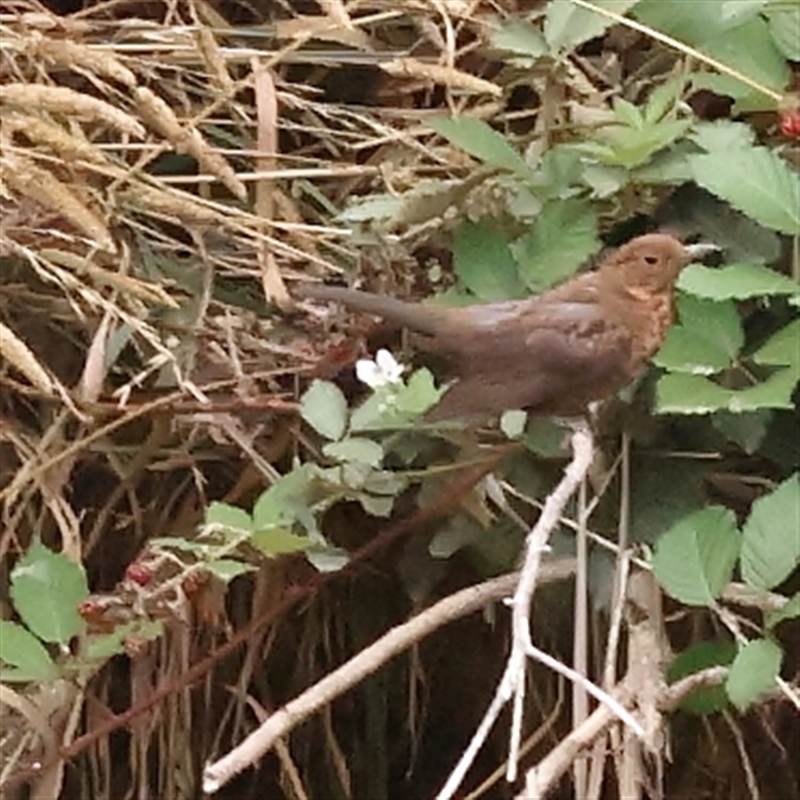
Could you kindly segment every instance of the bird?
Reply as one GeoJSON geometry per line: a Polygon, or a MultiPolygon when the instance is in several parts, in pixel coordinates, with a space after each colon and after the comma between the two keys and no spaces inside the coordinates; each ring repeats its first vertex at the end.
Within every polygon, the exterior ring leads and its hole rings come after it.
{"type": "Polygon", "coordinates": [[[424,419],[431,422],[495,417],[507,410],[522,409],[533,415],[568,418],[586,416],[591,405],[613,395],[637,378],[663,343],[675,315],[674,288],[683,267],[720,248],[707,244],[686,245],[668,234],[654,233],[636,237],[601,259],[598,266],[540,294],[523,299],[449,307],[427,305],[343,287],[307,282],[294,287],[295,297],[339,303],[351,309],[385,319],[430,338],[433,347],[454,361],[456,378],[424,419]]]}

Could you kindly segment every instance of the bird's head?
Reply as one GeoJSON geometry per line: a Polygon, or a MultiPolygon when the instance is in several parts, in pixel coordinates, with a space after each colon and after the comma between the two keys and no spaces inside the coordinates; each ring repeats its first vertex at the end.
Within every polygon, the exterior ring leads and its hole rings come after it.
{"type": "Polygon", "coordinates": [[[607,259],[601,263],[600,270],[613,275],[627,287],[634,289],[641,289],[657,292],[663,292],[673,287],[682,269],[691,262],[699,259],[719,249],[714,245],[703,244],[685,245],[674,237],[664,234],[648,234],[633,239],[619,248],[607,259]]]}

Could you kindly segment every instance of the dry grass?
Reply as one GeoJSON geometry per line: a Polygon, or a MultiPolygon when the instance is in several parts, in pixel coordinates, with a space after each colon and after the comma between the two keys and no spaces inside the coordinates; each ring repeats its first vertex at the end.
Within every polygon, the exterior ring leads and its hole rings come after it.
{"type": "MultiPolygon", "coordinates": [[[[499,10],[489,0],[391,3],[329,0],[297,10],[288,3],[242,4],[104,2],[62,15],[34,2],[13,1],[0,13],[0,356],[0,496],[3,518],[0,555],[7,563],[37,538],[86,566],[93,590],[110,593],[127,566],[154,536],[191,534],[211,498],[247,504],[305,447],[291,411],[302,378],[331,344],[320,344],[320,321],[287,318],[292,280],[356,271],[387,287],[424,283],[431,258],[447,247],[456,216],[504,208],[503,187],[424,125],[435,114],[458,112],[493,120],[525,147],[537,148],[604,120],[617,77],[633,90],[654,75],[603,73],[602,61],[576,57],[558,74],[526,78],[535,89],[513,108],[507,101],[523,83],[518,69],[486,56],[490,23],[499,10]],[[344,223],[339,216],[354,198],[374,198],[371,210],[344,223]]],[[[120,733],[97,741],[69,775],[59,766],[37,779],[41,796],[112,798],[136,789],[158,798],[196,797],[202,761],[240,739],[263,710],[253,697],[280,702],[408,610],[394,579],[381,573],[314,603],[301,620],[270,629],[220,665],[194,694],[185,689],[120,733]]],[[[424,734],[426,723],[445,731],[438,716],[460,680],[463,692],[483,697],[492,680],[459,673],[451,653],[435,649],[423,654],[449,668],[430,682],[441,694],[435,703],[413,658],[335,709],[311,732],[303,731],[260,772],[261,785],[246,776],[230,797],[266,796],[327,797],[319,787],[410,786],[423,798],[442,771],[433,756],[416,783],[399,774],[391,736],[407,737],[405,763],[416,763],[414,747],[437,748],[424,734]]],[[[8,694],[3,757],[12,772],[48,755],[161,684],[175,681],[234,626],[274,604],[308,569],[294,563],[265,565],[251,583],[224,600],[209,589],[170,613],[166,636],[125,663],[111,663],[85,688],[72,683],[55,696],[8,694]]],[[[658,198],[630,195],[602,208],[609,221],[653,205],[658,198]]],[[[476,625],[464,627],[459,642],[480,640],[499,654],[502,638],[476,625]]],[[[553,680],[543,680],[536,699],[545,714],[557,692],[553,680]]],[[[341,529],[364,523],[342,511],[341,529]]],[[[490,654],[483,662],[489,672],[500,662],[490,654]]]]}

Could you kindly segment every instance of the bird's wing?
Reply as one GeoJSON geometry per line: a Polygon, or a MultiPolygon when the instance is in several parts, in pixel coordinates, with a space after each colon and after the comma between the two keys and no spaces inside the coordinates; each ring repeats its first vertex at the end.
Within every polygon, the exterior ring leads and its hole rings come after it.
{"type": "Polygon", "coordinates": [[[608,319],[598,304],[589,302],[546,301],[543,295],[541,301],[527,308],[524,317],[497,317],[493,328],[488,327],[459,347],[459,379],[451,386],[429,416],[433,419],[458,418],[496,413],[505,409],[524,408],[540,413],[580,414],[589,402],[607,396],[623,386],[633,377],[630,336],[626,328],[608,319]]]}

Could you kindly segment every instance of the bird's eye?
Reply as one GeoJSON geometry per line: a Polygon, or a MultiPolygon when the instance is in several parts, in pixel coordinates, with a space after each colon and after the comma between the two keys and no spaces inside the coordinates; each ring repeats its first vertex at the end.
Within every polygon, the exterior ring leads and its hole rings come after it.
{"type": "Polygon", "coordinates": [[[649,265],[655,265],[658,261],[657,257],[652,255],[649,255],[644,257],[645,262],[649,265]]]}

